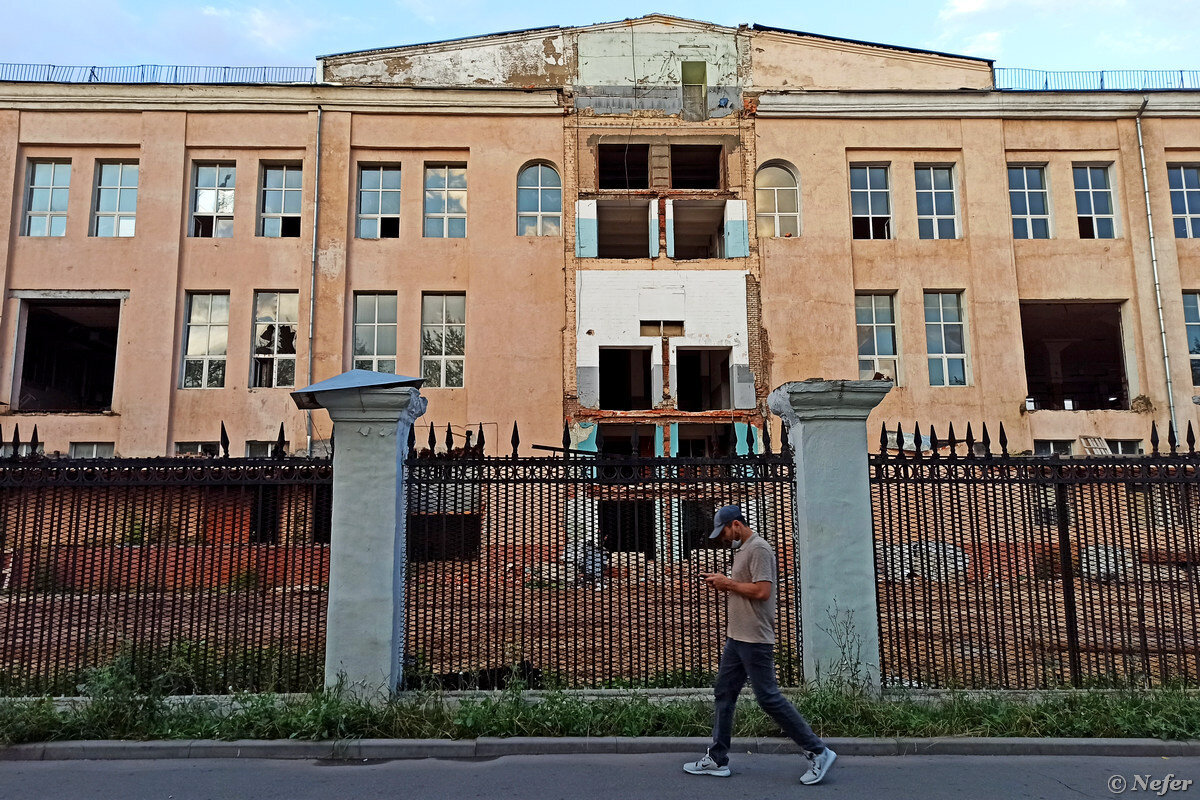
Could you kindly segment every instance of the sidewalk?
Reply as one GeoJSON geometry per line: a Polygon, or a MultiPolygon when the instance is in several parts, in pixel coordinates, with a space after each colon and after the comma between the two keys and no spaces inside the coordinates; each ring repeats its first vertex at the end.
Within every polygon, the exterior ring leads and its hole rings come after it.
{"type": "MultiPolygon", "coordinates": [[[[0,761],[244,758],[249,759],[299,759],[322,760],[478,759],[520,755],[693,753],[703,752],[710,742],[709,737],[635,737],[495,738],[488,737],[471,740],[413,740],[371,739],[332,741],[258,740],[221,741],[205,740],[139,741],[102,740],[37,743],[0,747],[0,761]]],[[[830,738],[825,740],[841,756],[1009,756],[1028,755],[1053,756],[1200,757],[1200,741],[1163,741],[1152,739],[1000,738],[974,737],[950,737],[946,738],[830,738]]],[[[734,738],[732,753],[783,754],[800,752],[792,741],[780,738],[734,738]]]]}

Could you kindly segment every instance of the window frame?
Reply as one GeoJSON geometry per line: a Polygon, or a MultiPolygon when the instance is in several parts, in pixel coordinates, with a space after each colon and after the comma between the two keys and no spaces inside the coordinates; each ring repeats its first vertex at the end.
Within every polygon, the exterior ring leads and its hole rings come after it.
{"type": "Polygon", "coordinates": [[[1183,304],[1185,331],[1189,349],[1189,358],[1192,374],[1193,386],[1200,386],[1200,291],[1183,292],[1183,304]]]}
{"type": "Polygon", "coordinates": [[[430,388],[441,388],[456,389],[465,388],[465,373],[466,309],[465,292],[423,292],[421,298],[421,334],[419,348],[421,374],[426,380],[425,387],[430,388]],[[446,328],[462,327],[462,354],[446,354],[446,328]],[[462,322],[447,322],[447,300],[452,297],[463,297],[462,322]],[[426,301],[432,298],[442,298],[441,322],[426,322],[426,301]],[[427,329],[441,328],[441,349],[439,353],[426,353],[427,329]],[[462,378],[460,384],[455,386],[447,386],[447,362],[460,361],[462,378]],[[437,381],[434,381],[427,371],[426,362],[440,364],[437,381]]]}
{"type": "Polygon", "coordinates": [[[1007,167],[1008,175],[1008,188],[1010,204],[1010,215],[1014,240],[1047,240],[1053,238],[1051,195],[1049,184],[1050,178],[1047,164],[1008,163],[1007,167]],[[1041,194],[1045,214],[1030,214],[1030,195],[1041,194]],[[1031,169],[1041,174],[1041,189],[1030,189],[1028,176],[1031,169]],[[1023,196],[1026,212],[1018,215],[1013,204],[1015,195],[1023,196]],[[1046,236],[1034,236],[1034,222],[1045,220],[1046,236]],[[1021,170],[1022,187],[1018,189],[1012,187],[1012,174],[1013,170],[1021,170]],[[1019,220],[1025,223],[1025,236],[1017,236],[1016,224],[1019,220]]]}
{"type": "Polygon", "coordinates": [[[303,231],[302,219],[303,203],[304,165],[302,161],[283,161],[279,162],[260,162],[258,189],[258,217],[255,235],[262,238],[301,238],[303,231]],[[268,211],[268,193],[280,192],[279,211],[268,211]],[[282,179],[278,187],[268,186],[269,173],[277,170],[282,170],[282,179]],[[296,220],[296,231],[294,235],[284,235],[284,220],[296,220]],[[268,222],[278,222],[277,232],[268,233],[268,222]],[[287,185],[291,175],[298,175],[297,184],[293,186],[287,185]],[[296,207],[294,211],[287,210],[289,201],[294,198],[296,207]]]}
{"type": "Polygon", "coordinates": [[[225,388],[228,365],[228,332],[229,326],[230,296],[229,292],[187,292],[185,299],[183,337],[178,388],[188,390],[225,388]],[[203,327],[206,331],[207,348],[203,355],[194,355],[188,353],[194,332],[203,327]],[[217,355],[212,355],[212,329],[221,327],[225,328],[225,353],[217,355]],[[187,367],[189,361],[201,361],[201,380],[199,386],[187,386],[187,367]],[[225,319],[223,323],[212,321],[212,300],[217,297],[225,297],[224,311],[225,319]],[[196,298],[207,298],[206,321],[192,321],[196,298]],[[216,362],[221,362],[220,383],[210,383],[211,367],[216,362]]]}
{"type": "Polygon", "coordinates": [[[533,161],[521,167],[518,173],[516,186],[517,192],[516,209],[517,235],[523,237],[551,237],[563,235],[563,191],[561,175],[552,163],[545,161],[533,161]],[[535,191],[538,210],[533,212],[521,210],[522,191],[535,191]],[[545,193],[555,191],[559,194],[558,211],[542,211],[545,193]],[[537,167],[537,185],[522,184],[522,175],[537,167]],[[543,169],[549,169],[558,181],[556,185],[543,185],[543,169]],[[527,230],[522,230],[522,218],[534,220],[534,232],[530,234],[527,230]],[[557,229],[549,230],[549,218],[558,218],[557,229]]]}
{"type": "Polygon", "coordinates": [[[295,371],[298,359],[300,333],[299,328],[299,292],[292,290],[260,290],[254,292],[254,303],[252,311],[250,373],[249,388],[295,388],[295,371]],[[280,327],[288,325],[294,328],[294,336],[293,353],[280,352],[280,327]],[[266,295],[275,295],[273,319],[260,319],[260,298],[266,295]],[[271,326],[275,326],[276,334],[271,341],[271,352],[256,352],[261,345],[257,344],[262,337],[260,330],[271,326]],[[295,319],[284,319],[281,308],[284,296],[296,298],[295,319]],[[281,364],[288,361],[292,362],[292,379],[290,383],[281,382],[279,377],[281,364]],[[269,383],[260,382],[260,371],[267,361],[271,362],[271,379],[269,383]]]}
{"type": "Polygon", "coordinates": [[[893,361],[892,376],[894,386],[902,386],[901,361],[899,337],[900,333],[896,308],[896,296],[894,292],[865,291],[855,293],[855,302],[856,341],[860,341],[857,358],[859,363],[859,379],[874,379],[874,373],[887,374],[886,370],[880,368],[880,361],[893,361]],[[890,328],[894,353],[890,354],[879,354],[879,328],[890,328]],[[861,338],[862,328],[871,328],[872,355],[864,355],[861,351],[861,338]],[[892,322],[878,322],[878,298],[886,298],[892,322]],[[871,322],[861,322],[860,311],[869,310],[859,308],[860,298],[870,299],[871,322]],[[871,360],[871,377],[864,378],[863,362],[871,360]]]}
{"type": "Polygon", "coordinates": [[[76,459],[116,458],[115,442],[84,441],[76,442],[69,442],[68,457],[76,459]],[[102,454],[97,451],[101,448],[106,448],[109,452],[102,454]]]}
{"type": "Polygon", "coordinates": [[[893,206],[891,199],[890,163],[879,163],[864,162],[849,164],[849,192],[852,228],[851,233],[852,240],[890,240],[895,238],[893,227],[893,206]],[[867,204],[867,214],[855,214],[855,196],[865,196],[867,204]],[[874,213],[874,203],[878,195],[882,195],[886,206],[886,213],[880,214],[874,213]],[[865,171],[866,185],[855,189],[855,174],[859,171],[865,171]],[[856,220],[867,220],[866,236],[859,236],[856,227],[856,220]],[[877,170],[882,172],[884,183],[882,188],[872,186],[872,179],[877,175],[877,170]],[[876,220],[883,220],[882,235],[876,236],[876,220]]]}
{"type": "Polygon", "coordinates": [[[236,161],[216,161],[194,160],[192,168],[192,180],[191,185],[189,238],[233,238],[233,224],[236,200],[236,161]],[[199,210],[200,192],[212,192],[213,208],[212,212],[199,210]],[[215,169],[213,186],[200,186],[201,169],[215,169]],[[198,232],[198,222],[203,219],[209,219],[209,233],[205,235],[198,232]],[[229,170],[232,186],[222,186],[222,170],[229,170]],[[230,197],[229,209],[221,209],[222,197],[230,197]],[[223,222],[228,224],[222,227],[223,222]]]}
{"type": "Polygon", "coordinates": [[[1080,240],[1097,239],[1107,240],[1121,238],[1116,211],[1116,195],[1112,177],[1113,163],[1072,162],[1072,184],[1075,197],[1077,223],[1079,227],[1079,236],[1080,240]],[[1095,200],[1098,193],[1107,193],[1110,210],[1109,214],[1096,214],[1095,209],[1095,200]],[[1107,185],[1098,189],[1092,185],[1093,170],[1102,170],[1107,185]],[[1108,220],[1111,225],[1111,236],[1098,236],[1100,220],[1108,220]],[[1078,184],[1079,170],[1085,171],[1088,178],[1088,188],[1081,189],[1078,184]],[[1084,213],[1080,207],[1081,193],[1088,196],[1089,213],[1084,213]],[[1084,236],[1082,227],[1085,220],[1090,220],[1092,236],[1084,236]]]}
{"type": "Polygon", "coordinates": [[[959,204],[957,188],[957,172],[955,164],[914,164],[914,180],[917,212],[918,240],[954,240],[962,238],[959,216],[959,204]],[[938,189],[934,172],[939,170],[945,170],[949,175],[949,189],[938,189]],[[950,195],[951,210],[949,214],[938,213],[938,195],[950,195]],[[932,214],[920,214],[922,194],[929,194],[932,204],[932,214]],[[930,187],[926,189],[920,188],[919,177],[922,171],[928,171],[930,187]],[[941,236],[941,223],[948,220],[952,228],[950,236],[941,236]],[[924,221],[931,222],[931,236],[924,236],[920,225],[924,221]]]}
{"type": "Polygon", "coordinates": [[[800,182],[797,170],[787,162],[772,160],[760,165],[755,174],[755,229],[757,238],[799,238],[801,234],[801,211],[800,182]],[[792,187],[759,187],[759,179],[764,171],[771,168],[780,169],[791,177],[792,187]],[[779,212],[779,196],[780,192],[795,192],[795,212],[779,212]],[[795,233],[781,232],[781,219],[793,218],[795,222],[795,233]],[[759,227],[763,219],[771,219],[773,235],[769,237],[764,237],[759,227]],[[769,192],[773,211],[763,212],[760,192],[769,192]]]}
{"type": "Polygon", "coordinates": [[[394,292],[381,292],[366,291],[353,293],[351,333],[352,339],[351,348],[353,368],[396,374],[398,359],[398,294],[394,292]],[[379,350],[379,331],[380,327],[390,327],[392,334],[392,353],[380,355],[379,350]],[[392,322],[379,322],[379,299],[384,297],[392,299],[392,322]],[[359,333],[368,329],[371,334],[372,350],[370,354],[358,352],[359,333]],[[368,297],[374,299],[370,322],[359,321],[363,315],[360,301],[368,297]],[[379,369],[382,361],[391,361],[391,370],[379,369]]]}
{"type": "Polygon", "coordinates": [[[1167,163],[1169,196],[1172,213],[1173,226],[1176,239],[1200,238],[1200,164],[1190,163],[1167,163]],[[1188,187],[1188,171],[1193,172],[1195,187],[1188,187]],[[1172,178],[1178,170],[1180,187],[1172,186],[1172,178]],[[1177,194],[1183,208],[1182,214],[1176,211],[1177,194]],[[1181,222],[1186,235],[1180,236],[1181,222]]]}
{"type": "Polygon", "coordinates": [[[467,170],[467,162],[429,162],[424,164],[422,206],[423,215],[422,234],[423,238],[447,238],[454,239],[467,237],[467,220],[469,205],[467,170]],[[450,200],[450,191],[461,192],[463,210],[459,212],[451,212],[447,210],[450,200]],[[462,186],[451,186],[450,169],[462,169],[462,186]],[[431,211],[431,195],[441,194],[441,211],[431,211]],[[431,174],[442,171],[442,186],[431,185],[431,174]],[[462,220],[461,233],[455,234],[451,229],[451,221],[462,220]],[[430,223],[435,220],[440,221],[439,234],[430,234],[430,223]]]}
{"type": "Polygon", "coordinates": [[[23,236],[34,238],[57,238],[65,236],[69,205],[70,182],[72,167],[72,159],[31,158],[27,160],[26,192],[21,230],[23,236]],[[47,165],[51,168],[49,185],[36,183],[37,175],[37,168],[41,165],[47,165]],[[48,206],[45,210],[33,208],[36,191],[48,191],[48,206]],[[33,219],[43,219],[47,222],[43,233],[32,233],[33,219]],[[66,201],[61,210],[54,209],[56,192],[61,192],[66,201]],[[59,184],[55,182],[61,167],[65,167],[65,184],[59,184]],[[54,223],[61,219],[61,228],[59,233],[54,233],[54,223]]]}
{"type": "Polygon", "coordinates": [[[179,456],[215,458],[220,456],[221,452],[221,446],[219,442],[215,441],[177,441],[173,443],[174,456],[179,456]]]}
{"type": "Polygon", "coordinates": [[[354,233],[356,239],[376,240],[381,239],[397,239],[401,237],[402,165],[394,162],[358,162],[356,190],[356,211],[354,233]],[[364,175],[368,172],[379,173],[375,187],[364,188],[364,175]],[[374,205],[377,210],[373,213],[364,213],[364,196],[375,195],[374,205]],[[395,211],[385,213],[384,208],[385,195],[395,195],[395,211]],[[395,232],[384,235],[384,220],[395,220],[395,232]],[[363,229],[364,223],[374,222],[375,235],[364,235],[363,229]],[[386,173],[395,173],[395,186],[387,186],[384,178],[386,173]]]}
{"type": "Polygon", "coordinates": [[[137,198],[140,180],[140,162],[136,159],[106,159],[96,161],[92,205],[91,236],[97,238],[131,238],[135,236],[136,224],[137,198]],[[102,205],[105,192],[116,192],[116,207],[110,211],[103,210],[102,205]],[[117,184],[105,183],[105,167],[117,167],[117,184]],[[132,211],[125,208],[126,192],[132,192],[133,206],[132,211]],[[102,221],[112,220],[111,232],[101,233],[102,221]],[[124,179],[130,170],[133,175],[133,184],[127,184],[124,179]],[[128,221],[130,225],[128,232],[123,232],[123,225],[128,221]]]}
{"type": "Polygon", "coordinates": [[[940,388],[958,388],[972,385],[969,358],[969,347],[964,292],[960,290],[924,290],[923,295],[923,303],[926,339],[927,372],[930,386],[940,388]],[[960,327],[961,350],[957,352],[946,352],[946,327],[949,325],[960,327]],[[962,362],[963,383],[950,383],[950,359],[962,362]],[[958,320],[946,320],[945,297],[955,297],[958,320]],[[933,329],[939,331],[940,352],[930,352],[930,336],[933,329]],[[930,320],[929,296],[938,296],[938,319],[930,320]],[[932,364],[935,360],[940,363],[942,382],[935,384],[932,364]]]}

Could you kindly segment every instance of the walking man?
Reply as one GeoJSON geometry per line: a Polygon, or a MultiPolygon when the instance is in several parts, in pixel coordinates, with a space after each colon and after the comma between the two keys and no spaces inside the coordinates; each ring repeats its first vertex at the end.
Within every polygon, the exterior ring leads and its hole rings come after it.
{"type": "Polygon", "coordinates": [[[805,751],[808,769],[800,778],[801,783],[812,785],[821,782],[836,759],[836,754],[817,737],[809,724],[778,689],[774,661],[774,637],[776,561],[773,547],[749,528],[739,506],[727,505],[716,511],[711,539],[718,539],[735,551],[729,577],[719,573],[705,573],[701,576],[711,588],[727,595],[727,635],[715,685],[715,708],[712,745],[701,759],[684,765],[684,770],[691,774],[726,777],[731,774],[728,762],[735,708],[740,691],[749,677],[758,704],[805,751]]]}

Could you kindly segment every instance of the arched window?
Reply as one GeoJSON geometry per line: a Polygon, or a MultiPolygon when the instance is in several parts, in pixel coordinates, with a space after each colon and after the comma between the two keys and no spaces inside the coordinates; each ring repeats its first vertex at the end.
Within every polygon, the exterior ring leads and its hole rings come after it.
{"type": "Polygon", "coordinates": [[[777,162],[766,164],[759,169],[756,176],[756,214],[757,234],[759,238],[790,237],[799,235],[799,204],[798,181],[794,172],[789,166],[777,162]]]}
{"type": "Polygon", "coordinates": [[[517,186],[517,212],[518,236],[557,236],[561,234],[562,196],[560,176],[553,166],[543,163],[534,163],[523,168],[519,174],[517,186]]]}

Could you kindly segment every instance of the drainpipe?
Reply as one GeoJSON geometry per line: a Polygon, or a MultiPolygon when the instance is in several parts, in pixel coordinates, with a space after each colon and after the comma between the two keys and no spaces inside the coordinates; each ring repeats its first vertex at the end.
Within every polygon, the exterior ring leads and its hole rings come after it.
{"type": "MultiPolygon", "coordinates": [[[[315,304],[318,246],[317,242],[320,201],[320,174],[321,158],[322,106],[317,106],[315,171],[314,186],[314,198],[310,268],[310,295],[308,324],[307,385],[312,385],[313,381],[315,304]]],[[[306,453],[311,456],[313,433],[312,410],[306,410],[306,453]]]]}
{"type": "Polygon", "coordinates": [[[1164,369],[1166,377],[1166,386],[1171,424],[1178,435],[1172,380],[1165,327],[1159,273],[1157,260],[1154,230],[1141,122],[1141,118],[1148,103],[1149,97],[1145,95],[1143,101],[1135,117],[1148,229],[1151,261],[1155,295],[1162,348],[1164,369]]]}

